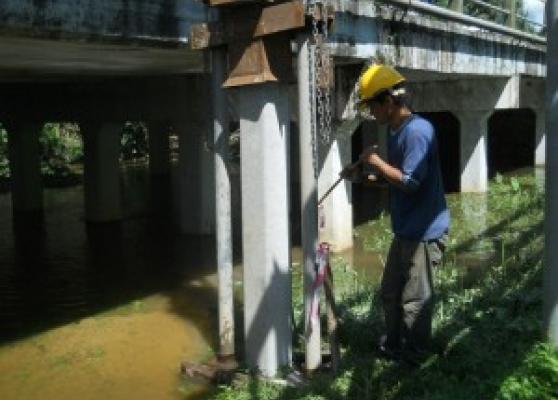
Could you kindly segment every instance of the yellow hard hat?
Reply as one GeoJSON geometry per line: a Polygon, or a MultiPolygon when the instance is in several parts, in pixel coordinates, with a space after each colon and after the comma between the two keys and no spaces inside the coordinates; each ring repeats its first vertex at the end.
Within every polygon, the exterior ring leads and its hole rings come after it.
{"type": "Polygon", "coordinates": [[[390,66],[379,64],[375,64],[368,68],[361,77],[359,82],[360,88],[360,98],[359,102],[364,102],[373,98],[382,92],[391,88],[400,83],[405,81],[405,78],[398,72],[390,66]]]}

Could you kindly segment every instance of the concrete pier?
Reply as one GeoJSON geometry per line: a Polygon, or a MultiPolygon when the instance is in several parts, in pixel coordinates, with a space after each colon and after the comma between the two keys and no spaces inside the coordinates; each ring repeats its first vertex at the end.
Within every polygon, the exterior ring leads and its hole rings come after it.
{"type": "Polygon", "coordinates": [[[460,147],[461,161],[461,192],[485,192],[488,188],[487,145],[488,119],[491,113],[490,111],[462,111],[454,112],[459,120],[461,129],[460,138],[461,143],[460,147]]]}
{"type": "Polygon", "coordinates": [[[211,85],[213,120],[213,132],[215,151],[214,157],[215,179],[215,199],[217,263],[218,274],[219,320],[219,352],[222,357],[235,355],[235,333],[233,283],[233,250],[231,204],[231,181],[227,166],[229,154],[229,118],[226,92],[222,87],[225,77],[226,55],[223,49],[212,50],[211,56],[212,68],[211,85]]]}
{"type": "Polygon", "coordinates": [[[6,126],[8,132],[9,162],[11,179],[12,201],[14,212],[38,212],[42,211],[43,205],[43,199],[41,177],[39,135],[43,125],[42,123],[28,122],[17,122],[7,123],[6,126]]]}
{"type": "Polygon", "coordinates": [[[106,222],[119,220],[122,216],[119,157],[121,146],[120,142],[121,136],[122,124],[113,122],[101,123],[88,122],[80,124],[84,142],[84,181],[85,203],[85,217],[88,222],[106,222]]]}
{"type": "Polygon", "coordinates": [[[289,220],[289,111],[287,87],[281,84],[267,83],[238,89],[236,96],[240,120],[241,140],[241,173],[242,191],[244,278],[244,304],[246,361],[249,367],[256,368],[265,376],[275,376],[279,367],[291,364],[292,353],[291,288],[289,220]]]}
{"type": "Polygon", "coordinates": [[[301,237],[304,262],[304,282],[305,344],[305,367],[307,371],[314,371],[321,365],[321,338],[320,323],[313,324],[309,317],[313,295],[312,286],[316,277],[315,267],[316,253],[318,246],[318,209],[317,205],[318,199],[317,195],[318,155],[315,133],[312,128],[315,122],[315,115],[313,111],[315,107],[315,94],[311,83],[316,78],[310,71],[310,63],[312,59],[312,49],[307,36],[301,36],[298,41],[299,49],[297,60],[298,82],[299,157],[301,187],[301,237]]]}
{"type": "Polygon", "coordinates": [[[212,149],[210,149],[213,135],[210,126],[210,113],[207,106],[202,113],[186,121],[179,121],[173,124],[178,133],[179,141],[179,157],[175,191],[176,209],[178,216],[176,220],[181,233],[186,234],[208,235],[214,233],[215,221],[215,202],[214,163],[212,149]]]}
{"type": "Polygon", "coordinates": [[[153,176],[162,176],[170,174],[170,159],[169,136],[169,123],[162,121],[149,121],[148,125],[149,161],[150,174],[153,176]]]}
{"type": "Polygon", "coordinates": [[[536,116],[535,148],[535,166],[544,166],[546,163],[546,114],[543,108],[538,110],[535,110],[536,116]]]}
{"type": "MultiPolygon", "coordinates": [[[[323,226],[320,226],[320,241],[324,241],[330,243],[333,247],[334,251],[340,251],[352,247],[353,243],[352,231],[353,229],[352,194],[351,182],[347,181],[343,181],[327,198],[322,204],[323,206],[321,217],[325,219],[323,226]]],[[[351,162],[351,137],[343,134],[331,137],[331,145],[325,154],[322,168],[320,172],[318,184],[318,192],[320,198],[338,178],[339,174],[343,167],[351,162]]]]}
{"type": "Polygon", "coordinates": [[[170,217],[172,208],[170,184],[171,180],[170,155],[170,143],[169,138],[170,124],[165,121],[152,120],[147,122],[148,132],[149,156],[150,188],[150,207],[152,215],[164,218],[170,217]]]}

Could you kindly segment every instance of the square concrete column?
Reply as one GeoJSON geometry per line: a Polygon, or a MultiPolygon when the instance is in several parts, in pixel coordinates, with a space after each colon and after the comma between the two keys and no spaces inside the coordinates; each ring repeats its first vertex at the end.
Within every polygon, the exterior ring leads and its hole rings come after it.
{"type": "Polygon", "coordinates": [[[121,149],[121,141],[122,123],[80,123],[84,144],[84,184],[86,221],[91,222],[107,222],[121,220],[122,214],[120,176],[120,165],[119,160],[121,149]]]}
{"type": "Polygon", "coordinates": [[[546,114],[544,109],[535,110],[536,116],[535,149],[535,166],[544,166],[546,163],[546,114]]]}
{"type": "Polygon", "coordinates": [[[458,118],[460,123],[461,187],[461,192],[486,192],[488,188],[487,143],[488,119],[492,111],[486,111],[459,111],[454,113],[458,118]]]}
{"type": "Polygon", "coordinates": [[[148,130],[149,152],[150,190],[150,207],[152,215],[164,218],[169,217],[171,212],[170,167],[170,145],[169,136],[170,124],[164,121],[147,121],[148,130]]]}
{"type": "Polygon", "coordinates": [[[149,121],[148,124],[149,156],[149,163],[150,175],[155,176],[168,175],[170,172],[170,159],[169,136],[169,124],[162,121],[149,121]]]}
{"type": "Polygon", "coordinates": [[[43,205],[43,198],[41,176],[39,135],[43,125],[42,123],[28,122],[14,122],[7,124],[8,136],[9,160],[11,180],[12,202],[14,212],[38,212],[42,211],[43,205]]]}
{"type": "MultiPolygon", "coordinates": [[[[338,185],[323,202],[320,212],[320,241],[330,243],[333,247],[333,251],[340,251],[349,248],[353,246],[353,222],[352,191],[351,182],[345,180],[338,185]]],[[[324,160],[319,176],[318,183],[318,198],[321,198],[326,191],[332,186],[339,177],[339,173],[343,167],[351,162],[351,136],[345,135],[337,135],[332,137],[330,146],[320,150],[321,154],[325,154],[323,158],[324,160]]]]}
{"type": "Polygon", "coordinates": [[[236,93],[240,120],[241,140],[241,182],[242,188],[244,291],[245,347],[247,366],[258,369],[265,376],[275,376],[279,367],[290,365],[292,357],[291,284],[290,263],[289,210],[289,114],[287,85],[269,83],[240,88],[236,93]]]}
{"type": "Polygon", "coordinates": [[[211,146],[213,134],[210,124],[211,114],[208,107],[202,119],[194,118],[184,121],[178,121],[173,124],[179,138],[179,156],[178,167],[173,178],[174,199],[176,203],[174,208],[177,215],[176,221],[182,234],[209,235],[215,231],[215,190],[214,167],[214,155],[211,146]]]}

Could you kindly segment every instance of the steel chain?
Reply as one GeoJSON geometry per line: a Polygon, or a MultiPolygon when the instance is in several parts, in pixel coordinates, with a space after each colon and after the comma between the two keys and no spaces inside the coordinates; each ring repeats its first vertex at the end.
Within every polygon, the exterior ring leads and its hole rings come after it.
{"type": "Polygon", "coordinates": [[[312,39],[309,45],[308,59],[309,73],[309,98],[311,114],[310,118],[311,128],[311,135],[312,157],[314,179],[318,180],[318,157],[317,134],[317,115],[316,104],[317,86],[316,56],[317,58],[316,47],[317,39],[319,35],[318,22],[316,18],[315,19],[316,6],[313,1],[307,3],[308,7],[308,14],[312,16],[312,29],[311,33],[312,39]]]}
{"type": "Polygon", "coordinates": [[[323,121],[323,129],[321,132],[321,138],[324,145],[329,143],[332,130],[332,118],[331,95],[332,80],[331,72],[331,59],[328,44],[328,37],[329,5],[327,0],[324,0],[323,5],[322,24],[323,40],[321,44],[322,57],[322,75],[324,80],[325,88],[323,88],[324,103],[323,110],[324,114],[321,118],[323,121]]]}
{"type": "Polygon", "coordinates": [[[328,5],[327,0],[320,1],[308,1],[307,6],[307,11],[311,18],[312,24],[311,31],[313,51],[309,51],[310,100],[312,115],[311,119],[312,143],[314,174],[317,179],[318,173],[318,153],[317,138],[319,137],[322,143],[327,145],[330,141],[332,126],[331,96],[330,89],[331,84],[330,77],[331,60],[327,44],[328,36],[328,5]],[[316,15],[319,10],[320,18],[316,15]]]}

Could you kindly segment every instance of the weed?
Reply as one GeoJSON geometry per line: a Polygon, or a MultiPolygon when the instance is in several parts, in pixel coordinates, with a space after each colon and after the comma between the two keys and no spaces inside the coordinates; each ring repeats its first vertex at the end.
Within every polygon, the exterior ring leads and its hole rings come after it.
{"type": "MultiPolygon", "coordinates": [[[[341,326],[339,334],[343,353],[342,369],[336,377],[326,374],[317,374],[307,388],[285,388],[253,379],[235,388],[221,387],[211,397],[218,400],[245,399],[306,399],[458,400],[483,399],[513,400],[558,399],[558,351],[540,340],[542,300],[541,296],[543,240],[544,195],[531,176],[505,177],[497,176],[486,195],[449,195],[448,201],[453,217],[452,238],[443,264],[435,272],[437,302],[434,323],[434,353],[416,370],[375,358],[373,346],[383,329],[377,282],[369,282],[340,257],[332,257],[341,326]],[[462,256],[471,253],[475,255],[490,254],[480,265],[463,265],[462,256]]],[[[369,251],[387,251],[391,237],[388,215],[384,215],[356,230],[369,251]]],[[[293,272],[293,287],[296,321],[302,320],[302,278],[298,267],[293,272]]]]}

